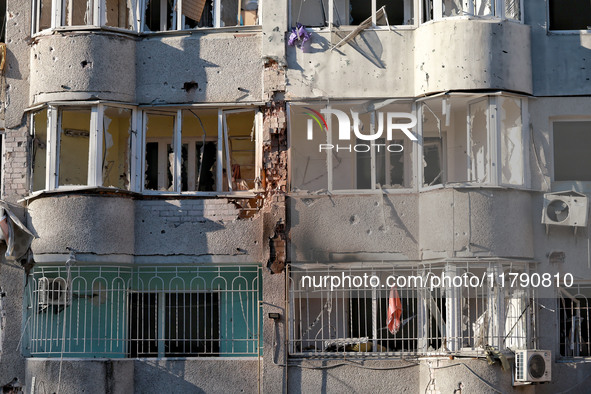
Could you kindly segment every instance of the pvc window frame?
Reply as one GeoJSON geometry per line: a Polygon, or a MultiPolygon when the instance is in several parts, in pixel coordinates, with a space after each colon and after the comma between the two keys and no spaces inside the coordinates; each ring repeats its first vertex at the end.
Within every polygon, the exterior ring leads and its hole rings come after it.
{"type": "MultiPolygon", "coordinates": [[[[529,189],[531,185],[529,158],[529,149],[530,143],[528,101],[525,96],[498,93],[485,95],[474,95],[474,99],[468,101],[466,105],[466,181],[450,182],[448,178],[448,165],[447,160],[449,156],[447,152],[447,144],[444,137],[443,147],[444,151],[442,156],[444,173],[442,177],[444,183],[428,186],[424,186],[424,175],[422,166],[423,152],[423,107],[430,98],[436,98],[442,95],[438,95],[418,101],[421,106],[417,113],[419,136],[418,157],[416,171],[416,175],[418,179],[419,191],[426,191],[445,187],[449,185],[455,185],[469,187],[499,187],[519,189],[529,189]],[[503,131],[501,125],[501,118],[499,108],[499,97],[519,99],[521,103],[521,134],[522,150],[521,154],[523,173],[521,184],[510,184],[502,182],[502,160],[501,135],[503,131]],[[487,123],[488,160],[486,182],[481,182],[469,180],[472,166],[472,160],[470,152],[471,140],[469,106],[484,99],[488,99],[487,123]]],[[[455,95],[445,95],[449,99],[455,95]]]]}
{"type": "MultiPolygon", "coordinates": [[[[213,27],[205,27],[189,29],[183,28],[185,17],[182,13],[177,13],[177,9],[182,9],[182,4],[183,0],[174,0],[172,8],[172,14],[173,22],[170,30],[166,28],[167,23],[166,20],[167,17],[165,0],[161,0],[160,21],[160,30],[154,31],[147,29],[145,22],[145,13],[148,0],[137,0],[139,11],[138,17],[139,23],[138,31],[144,33],[156,33],[166,31],[192,31],[197,30],[217,28],[221,28],[221,14],[220,12],[222,0],[213,0],[213,27]]],[[[258,22],[256,26],[262,25],[262,0],[258,0],[257,18],[258,22]]],[[[249,27],[249,26],[237,25],[235,26],[227,26],[236,28],[249,27]]]]}
{"type": "Polygon", "coordinates": [[[443,0],[431,0],[432,7],[433,13],[433,17],[423,22],[423,18],[426,11],[424,6],[425,2],[430,0],[419,0],[419,5],[418,12],[420,24],[430,23],[436,21],[452,19],[462,19],[471,18],[487,20],[498,20],[498,19],[510,21],[524,24],[524,0],[520,0],[520,18],[518,19],[507,17],[505,7],[505,0],[491,0],[492,15],[474,15],[474,0],[462,0],[464,6],[467,6],[468,11],[464,15],[444,16],[443,13],[443,0]]]}
{"type": "MultiPolygon", "coordinates": [[[[137,149],[136,133],[137,123],[137,110],[134,106],[112,103],[99,103],[92,105],[74,102],[57,104],[53,103],[37,108],[29,114],[31,121],[34,114],[47,107],[47,126],[45,188],[38,191],[61,191],[76,190],[89,187],[102,187],[102,179],[103,131],[102,127],[105,107],[125,108],[131,111],[129,166],[130,176],[129,191],[137,191],[137,157],[135,153],[137,149]],[[59,142],[60,122],[60,112],[68,108],[75,108],[90,109],[91,113],[89,128],[89,143],[87,183],[79,185],[59,185],[59,158],[60,146],[59,142]]],[[[32,194],[32,183],[28,186],[32,194]]],[[[32,127],[30,132],[34,133],[32,127]]]]}
{"type": "Polygon", "coordinates": [[[217,140],[210,138],[205,141],[216,141],[216,190],[211,192],[193,191],[182,191],[181,177],[182,141],[182,116],[183,108],[175,109],[145,108],[141,115],[142,122],[141,143],[140,165],[136,168],[140,169],[138,176],[142,184],[138,190],[147,195],[165,195],[169,194],[198,195],[215,195],[251,194],[258,191],[257,186],[262,178],[262,139],[263,113],[257,108],[239,108],[227,109],[217,108],[217,140]],[[255,129],[255,188],[248,191],[234,191],[231,182],[231,177],[227,175],[228,189],[224,191],[223,178],[224,163],[226,168],[230,168],[229,163],[227,119],[227,115],[244,112],[253,112],[255,129]],[[173,134],[173,146],[174,162],[172,190],[170,191],[145,189],[145,185],[142,181],[146,170],[146,152],[145,145],[149,140],[146,135],[147,131],[147,115],[151,114],[164,115],[174,114],[175,118],[173,134]]]}
{"type": "MultiPolygon", "coordinates": [[[[421,0],[411,0],[405,1],[405,4],[412,4],[412,8],[408,10],[405,9],[405,15],[404,19],[407,20],[407,14],[414,23],[409,24],[395,25],[377,25],[376,14],[378,10],[376,0],[371,0],[371,8],[372,26],[365,30],[383,30],[387,31],[391,30],[391,26],[396,26],[396,30],[413,29],[419,25],[417,18],[420,14],[418,11],[421,0]]],[[[334,14],[335,4],[335,0],[327,0],[328,10],[326,25],[322,27],[306,27],[307,30],[313,31],[332,30],[335,25],[334,14]]],[[[295,20],[295,16],[291,14],[293,0],[289,0],[288,9],[290,25],[295,26],[298,21],[295,20]]],[[[338,26],[344,30],[354,30],[358,25],[343,24],[338,26]]],[[[318,0],[322,2],[326,0],[318,0]]]]}
{"type": "Polygon", "coordinates": [[[135,18],[133,18],[133,29],[129,29],[113,26],[107,26],[106,9],[106,0],[87,0],[92,2],[92,22],[84,25],[77,25],[69,26],[65,24],[66,10],[66,3],[74,0],[50,0],[51,8],[51,20],[50,27],[46,29],[39,29],[41,6],[42,0],[31,0],[32,14],[31,34],[35,35],[42,32],[61,28],[72,29],[85,29],[103,27],[124,32],[138,32],[140,25],[140,2],[145,0],[132,0],[132,5],[128,11],[135,14],[135,18]]]}

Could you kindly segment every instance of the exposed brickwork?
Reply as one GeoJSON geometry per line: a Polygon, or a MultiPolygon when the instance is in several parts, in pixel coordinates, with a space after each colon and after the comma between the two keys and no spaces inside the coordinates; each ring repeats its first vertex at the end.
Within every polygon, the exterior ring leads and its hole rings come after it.
{"type": "Polygon", "coordinates": [[[27,180],[28,152],[27,148],[28,144],[28,135],[26,126],[18,129],[6,129],[4,140],[4,154],[3,158],[4,166],[4,175],[2,187],[2,198],[13,202],[24,197],[27,193],[27,180]]]}
{"type": "Polygon", "coordinates": [[[232,221],[238,219],[240,211],[234,204],[225,199],[201,199],[197,200],[188,200],[166,201],[159,200],[145,201],[141,203],[145,210],[149,210],[153,216],[162,218],[164,223],[186,223],[212,221],[232,221]]]}

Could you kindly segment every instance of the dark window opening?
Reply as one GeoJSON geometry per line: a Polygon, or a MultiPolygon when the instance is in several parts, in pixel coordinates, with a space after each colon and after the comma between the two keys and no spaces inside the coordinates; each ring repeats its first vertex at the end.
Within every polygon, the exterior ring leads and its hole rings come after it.
{"type": "MultiPolygon", "coordinates": [[[[404,0],[376,0],[376,11],[385,5],[386,16],[387,14],[388,23],[392,25],[401,25],[405,24],[404,17],[404,0]]],[[[350,0],[350,25],[359,25],[366,19],[371,18],[372,6],[372,2],[365,0],[350,0]]],[[[386,25],[385,20],[379,20],[375,22],[379,25],[386,25]]]]}
{"type": "Polygon", "coordinates": [[[171,30],[173,27],[173,21],[172,17],[173,7],[172,0],[148,0],[145,9],[145,26],[150,31],[156,31],[171,30]],[[163,16],[161,11],[165,6],[166,12],[163,16]],[[166,1],[165,5],[160,4],[166,1]]]}
{"type": "Polygon", "coordinates": [[[146,160],[145,185],[146,189],[153,190],[158,190],[158,142],[146,142],[146,160]]]}
{"type": "Polygon", "coordinates": [[[588,168],[591,168],[591,121],[568,121],[566,122],[554,122],[553,127],[554,167],[554,181],[591,181],[591,173],[588,168]]]}
{"type": "Polygon", "coordinates": [[[153,293],[132,293],[129,297],[130,302],[129,341],[129,357],[186,356],[218,356],[220,351],[219,293],[171,293],[160,295],[153,293]],[[162,312],[158,306],[163,306],[162,312]]]}
{"type": "Polygon", "coordinates": [[[556,0],[549,0],[549,24],[550,30],[587,30],[591,28],[591,2],[588,0],[569,0],[568,2],[556,0]]]}
{"type": "Polygon", "coordinates": [[[426,137],[424,140],[423,150],[424,158],[424,185],[429,186],[436,184],[442,184],[443,182],[442,178],[443,172],[442,147],[442,140],[439,138],[432,138],[426,137]]]}

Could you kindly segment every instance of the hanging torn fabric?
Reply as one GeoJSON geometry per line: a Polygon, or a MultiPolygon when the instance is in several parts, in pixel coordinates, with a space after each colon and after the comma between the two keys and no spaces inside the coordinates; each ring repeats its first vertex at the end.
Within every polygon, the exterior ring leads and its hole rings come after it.
{"type": "Polygon", "coordinates": [[[399,330],[401,326],[402,304],[397,289],[393,286],[390,291],[389,302],[387,312],[387,327],[391,334],[395,335],[399,330]]]}
{"type": "Polygon", "coordinates": [[[32,242],[35,236],[18,218],[11,210],[8,204],[0,199],[0,239],[6,243],[7,247],[5,255],[7,260],[16,261],[27,255],[32,242]]]}

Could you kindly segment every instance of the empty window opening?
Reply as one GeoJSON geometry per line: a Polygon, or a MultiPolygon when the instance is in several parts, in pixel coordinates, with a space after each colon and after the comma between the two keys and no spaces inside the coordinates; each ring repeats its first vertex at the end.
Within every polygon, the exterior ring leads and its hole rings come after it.
{"type": "Polygon", "coordinates": [[[209,110],[182,110],[182,147],[181,170],[181,191],[200,191],[204,192],[216,190],[217,163],[218,111],[213,109],[209,110]]]}
{"type": "Polygon", "coordinates": [[[173,139],[175,128],[175,115],[172,114],[168,115],[162,114],[148,113],[145,115],[146,121],[146,127],[145,166],[145,189],[150,190],[173,191],[173,175],[175,172],[175,160],[173,139]]]}
{"type": "Polygon", "coordinates": [[[430,186],[444,183],[443,156],[443,139],[436,137],[424,137],[423,152],[424,156],[423,165],[423,181],[426,186],[430,186]]]}
{"type": "Polygon", "coordinates": [[[92,25],[94,22],[93,18],[94,8],[94,0],[64,0],[64,11],[62,15],[62,26],[73,26],[92,25]]]}
{"type": "Polygon", "coordinates": [[[554,170],[554,181],[591,181],[591,173],[588,168],[591,168],[591,121],[558,121],[553,123],[554,170]]]}
{"type": "Polygon", "coordinates": [[[571,0],[567,2],[555,0],[549,0],[549,26],[550,30],[587,30],[591,29],[591,2],[584,0],[571,0]]]}
{"type": "Polygon", "coordinates": [[[173,20],[172,16],[173,4],[173,0],[148,0],[145,7],[144,22],[145,29],[148,31],[164,31],[173,29],[173,20]]]}
{"type": "Polygon", "coordinates": [[[489,177],[490,171],[491,159],[489,153],[488,133],[489,127],[489,107],[488,98],[486,98],[469,104],[469,128],[468,132],[469,156],[470,163],[468,180],[473,182],[486,183],[490,181],[489,177]]]}
{"type": "Polygon", "coordinates": [[[102,185],[108,187],[113,187],[130,190],[131,140],[131,124],[132,110],[124,108],[108,107],[104,107],[103,132],[102,185]]]}
{"type": "Polygon", "coordinates": [[[0,0],[0,42],[4,43],[5,41],[6,20],[6,0],[0,0]]]}
{"type": "Polygon", "coordinates": [[[67,109],[59,110],[59,126],[58,149],[59,153],[58,170],[58,186],[73,185],[84,185],[88,184],[89,149],[91,110],[83,108],[73,109],[67,109]]]}
{"type": "Polygon", "coordinates": [[[225,111],[223,128],[224,138],[223,151],[224,163],[223,161],[224,191],[228,187],[235,191],[244,190],[250,190],[255,188],[256,173],[255,156],[255,114],[253,110],[225,111]]]}
{"type": "Polygon", "coordinates": [[[32,115],[32,132],[31,149],[32,169],[30,190],[33,192],[45,189],[46,177],[47,147],[48,113],[47,108],[37,112],[32,115]]]}

